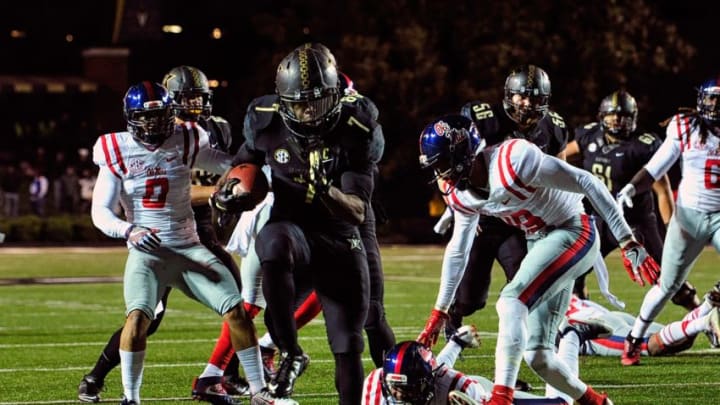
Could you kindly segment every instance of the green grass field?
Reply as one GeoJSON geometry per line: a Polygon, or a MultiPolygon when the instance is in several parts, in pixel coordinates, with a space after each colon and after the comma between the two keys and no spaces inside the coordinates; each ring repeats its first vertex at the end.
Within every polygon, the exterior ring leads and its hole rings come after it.
{"type": "MultiPolygon", "coordinates": [[[[123,321],[122,284],[115,283],[93,283],[0,285],[0,404],[55,404],[76,403],[76,387],[82,375],[89,371],[110,335],[123,321]]],[[[580,367],[582,378],[597,389],[607,391],[616,404],[713,404],[720,395],[720,350],[710,349],[707,338],[700,336],[691,350],[673,357],[644,359],[641,367],[621,367],[618,358],[582,357],[580,367]]],[[[149,339],[142,391],[143,403],[194,403],[189,398],[191,381],[204,367],[220,328],[220,318],[206,308],[174,291],[169,300],[169,308],[160,330],[149,339]]],[[[399,340],[414,339],[422,328],[437,294],[442,248],[437,246],[384,246],[382,252],[385,267],[387,316],[399,340]]],[[[49,249],[26,250],[3,247],[0,251],[0,279],[35,277],[54,277],[121,276],[126,254],[124,249],[81,250],[49,249]]],[[[332,404],[337,402],[333,380],[334,368],[321,317],[300,331],[301,344],[312,359],[310,366],[297,383],[295,399],[304,404],[332,404]]],[[[490,303],[486,308],[466,320],[478,326],[483,340],[480,348],[466,351],[455,367],[468,373],[492,377],[497,323],[494,302],[502,283],[501,271],[496,268],[490,303]]],[[[612,290],[628,304],[628,312],[635,314],[646,290],[630,282],[617,255],[608,257],[612,290]]],[[[709,250],[703,253],[690,277],[701,295],[718,280],[717,263],[719,254],[709,250]]],[[[122,392],[118,368],[108,376],[102,402],[118,403],[122,392]]],[[[680,319],[684,311],[669,303],[657,321],[664,322],[680,319]]],[[[540,380],[523,364],[520,376],[535,387],[535,393],[542,393],[540,380]]],[[[593,298],[607,307],[591,275],[589,284],[593,298]]],[[[367,371],[372,365],[367,350],[363,357],[367,371]]],[[[264,332],[264,327],[258,322],[259,331],[264,332]]]]}

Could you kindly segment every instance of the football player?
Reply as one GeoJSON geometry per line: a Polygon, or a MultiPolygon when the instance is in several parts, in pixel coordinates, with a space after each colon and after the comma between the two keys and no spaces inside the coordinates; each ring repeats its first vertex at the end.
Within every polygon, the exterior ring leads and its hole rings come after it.
{"type": "MultiPolygon", "coordinates": [[[[482,404],[488,398],[493,383],[489,380],[481,376],[465,374],[453,368],[456,361],[462,351],[466,348],[479,347],[476,328],[465,324],[450,337],[438,356],[434,357],[430,350],[416,341],[407,341],[398,343],[386,354],[383,366],[370,372],[364,383],[362,404],[369,405],[402,404],[437,405],[455,404],[464,405],[482,404]]],[[[566,399],[551,392],[552,397],[542,397],[524,392],[518,394],[513,403],[527,405],[567,405],[566,399]]],[[[576,350],[574,358],[576,364],[578,358],[576,350]]]]}
{"type": "Polygon", "coordinates": [[[671,118],[667,126],[665,140],[649,161],[617,195],[618,204],[632,208],[634,204],[633,199],[650,188],[652,184],[663,177],[678,159],[682,159],[682,175],[677,194],[676,208],[670,220],[665,238],[662,260],[662,272],[658,284],[653,286],[646,294],[631,332],[627,337],[621,363],[625,365],[639,364],[640,339],[669,299],[678,292],[689,273],[694,262],[709,242],[716,250],[720,249],[720,171],[716,152],[720,147],[720,80],[717,75],[702,84],[698,89],[696,111],[678,113],[671,118]]]}
{"type": "MultiPolygon", "coordinates": [[[[563,323],[561,327],[559,336],[566,335],[568,330],[579,332],[580,340],[580,354],[587,355],[614,356],[622,356],[625,338],[632,328],[634,321],[634,316],[625,312],[611,311],[599,304],[589,300],[584,300],[573,295],[563,323]]],[[[696,336],[701,332],[705,332],[712,342],[717,342],[717,336],[714,331],[720,321],[717,314],[717,307],[720,303],[720,285],[716,285],[706,296],[702,304],[684,316],[681,320],[665,325],[655,322],[651,323],[642,339],[641,347],[641,356],[661,356],[674,354],[689,349],[693,344],[696,336]]]]}
{"type": "MultiPolygon", "coordinates": [[[[212,115],[212,93],[206,76],[201,70],[191,66],[178,66],[171,69],[164,77],[162,83],[170,94],[176,115],[175,124],[181,126],[184,122],[195,123],[207,131],[209,147],[234,155],[242,141],[232,137],[229,123],[221,117],[212,115]]],[[[212,212],[207,202],[209,194],[214,189],[213,185],[219,176],[213,173],[195,167],[191,169],[192,177],[192,206],[200,240],[211,251],[232,271],[235,278],[239,280],[237,265],[232,257],[224,249],[219,240],[212,222],[212,212]]],[[[83,377],[78,388],[78,398],[84,402],[98,402],[100,393],[104,385],[104,380],[108,373],[120,363],[118,350],[122,328],[114,333],[101,353],[92,371],[83,377]]],[[[247,383],[237,375],[237,365],[227,368],[235,371],[221,382],[234,393],[241,393],[247,391],[247,383]]],[[[158,328],[163,318],[171,287],[164,292],[148,331],[148,336],[152,335],[158,328]]],[[[225,395],[223,387],[215,387],[211,394],[202,394],[212,380],[203,380],[204,386],[197,389],[199,395],[225,395]]]]}
{"type": "MultiPolygon", "coordinates": [[[[310,287],[317,293],[326,323],[328,338],[335,360],[335,381],[341,405],[360,403],[363,370],[361,356],[364,345],[362,331],[368,312],[370,290],[369,286],[367,257],[357,226],[365,221],[373,184],[372,169],[381,157],[384,145],[382,130],[368,107],[357,98],[343,98],[335,64],[323,53],[312,48],[299,48],[287,55],[277,67],[276,94],[259,97],[251,102],[246,115],[244,130],[246,140],[233,164],[248,162],[271,167],[274,201],[269,220],[257,236],[255,249],[261,264],[263,293],[267,302],[266,325],[281,354],[279,367],[269,386],[276,397],[286,397],[292,394],[296,379],[304,372],[308,359],[298,343],[293,311],[296,293],[310,287]]],[[[221,188],[218,201],[224,206],[242,205],[242,197],[221,188]]]]}
{"type": "MultiPolygon", "coordinates": [[[[395,336],[386,319],[384,307],[384,280],[382,266],[376,234],[376,216],[380,222],[385,220],[381,209],[376,213],[380,206],[373,192],[372,209],[368,211],[364,222],[358,228],[367,253],[370,276],[370,306],[365,328],[370,348],[371,357],[376,365],[382,365],[383,356],[395,343],[395,336]]],[[[261,289],[261,279],[260,265],[255,252],[255,238],[269,217],[274,198],[270,192],[265,200],[252,210],[243,212],[225,249],[244,257],[241,263],[242,291],[245,302],[253,305],[252,317],[266,305],[261,289]]],[[[316,293],[312,291],[307,291],[298,295],[297,306],[294,316],[298,330],[313,319],[321,312],[321,306],[316,293]],[[306,300],[299,299],[307,295],[306,300]]],[[[340,86],[346,100],[351,100],[364,105],[376,120],[379,111],[370,99],[359,94],[355,88],[351,79],[344,73],[338,71],[340,86]]],[[[268,332],[260,338],[260,344],[266,377],[272,377],[275,373],[274,359],[276,346],[268,332]]],[[[328,48],[320,43],[314,42],[302,44],[297,50],[314,49],[322,53],[332,63],[336,63],[334,57],[328,48]]],[[[376,183],[379,172],[375,163],[373,169],[373,183],[376,183]]],[[[266,164],[263,169],[271,182],[269,168],[266,164]]],[[[214,362],[208,365],[223,368],[221,364],[214,362]]],[[[231,350],[227,356],[233,355],[231,350]]]]}
{"type": "Polygon", "coordinates": [[[419,141],[421,166],[433,169],[439,188],[453,204],[454,229],[444,255],[439,296],[452,297],[464,271],[480,213],[499,217],[505,222],[524,230],[528,244],[528,251],[513,279],[502,290],[496,305],[499,320],[494,385],[489,405],[512,404],[517,376],[522,358],[545,381],[582,404],[608,404],[607,395],[597,393],[576,377],[554,351],[554,338],[563,314],[569,303],[573,281],[591,267],[599,252],[599,240],[593,219],[585,213],[582,203],[583,196],[587,197],[608,224],[621,246],[625,265],[630,277],[640,285],[653,282],[658,278],[659,267],[635,238],[609,192],[596,177],[557,158],[544,153],[535,145],[524,139],[510,139],[490,147],[485,147],[484,139],[470,119],[455,114],[434,120],[422,131],[419,141]]]}
{"type": "MultiPolygon", "coordinates": [[[[628,183],[633,175],[649,160],[662,143],[655,134],[637,128],[638,107],[634,97],[627,92],[622,90],[613,92],[602,100],[598,113],[598,122],[589,123],[575,130],[575,139],[569,143],[565,152],[568,160],[581,160],[581,167],[597,176],[607,187],[612,194],[616,195],[622,186],[628,183]]],[[[624,209],[624,214],[634,233],[644,244],[653,258],[659,262],[662,255],[662,240],[656,216],[655,202],[650,190],[633,197],[633,208],[624,209]]],[[[669,178],[665,174],[652,184],[652,189],[656,196],[660,215],[664,224],[669,222],[674,206],[669,178]]],[[[695,289],[686,281],[673,299],[676,304],[681,305],[691,311],[699,305],[695,289]]],[[[601,237],[601,255],[605,257],[619,246],[604,222],[598,220],[597,224],[601,237]]],[[[574,293],[584,299],[588,298],[585,292],[585,276],[583,275],[575,282],[574,293]]],[[[589,206],[591,213],[598,217],[589,206]]]]}
{"type": "Polygon", "coordinates": [[[148,329],[155,316],[155,309],[168,287],[175,287],[222,315],[231,329],[233,345],[248,378],[251,393],[256,394],[266,389],[254,325],[245,312],[237,283],[229,269],[207,248],[200,243],[191,204],[191,168],[197,167],[221,174],[230,167],[232,156],[210,147],[207,132],[194,122],[175,123],[176,111],[172,98],[166,88],[157,83],[143,82],[129,88],[123,100],[127,131],[101,135],[94,147],[93,160],[100,168],[93,195],[91,212],[94,225],[109,237],[126,239],[129,250],[124,279],[126,318],[120,337],[119,351],[124,392],[122,404],[139,404],[148,329]],[[123,208],[125,219],[118,217],[114,209],[119,202],[123,208]]]}
{"type": "MultiPolygon", "coordinates": [[[[523,65],[513,70],[506,79],[504,87],[504,98],[502,103],[493,105],[479,101],[470,101],[462,107],[461,114],[473,120],[478,129],[485,137],[488,145],[497,144],[509,138],[521,138],[526,139],[538,146],[544,153],[564,159],[564,150],[569,135],[563,118],[557,113],[550,110],[551,84],[549,77],[543,69],[534,65],[523,65]]],[[[503,269],[507,280],[512,279],[527,251],[525,238],[522,231],[494,217],[482,214],[479,220],[478,233],[474,240],[467,266],[453,301],[442,302],[438,300],[435,308],[440,312],[448,314],[449,319],[446,337],[462,324],[462,319],[485,307],[488,297],[493,263],[496,259],[503,269]]],[[[439,227],[446,228],[449,224],[452,216],[446,216],[446,224],[439,227]]]]}

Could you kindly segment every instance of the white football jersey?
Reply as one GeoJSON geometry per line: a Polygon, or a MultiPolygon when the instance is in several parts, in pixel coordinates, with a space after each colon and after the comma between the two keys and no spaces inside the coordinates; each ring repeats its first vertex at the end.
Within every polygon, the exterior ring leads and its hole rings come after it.
{"type": "Polygon", "coordinates": [[[160,230],[158,234],[164,246],[183,246],[199,242],[190,199],[191,169],[197,167],[220,174],[230,167],[233,156],[209,147],[207,132],[193,122],[187,122],[176,126],[173,134],[158,149],[150,150],[135,140],[129,132],[108,133],[99,137],[93,148],[93,160],[101,168],[93,199],[93,220],[96,226],[108,236],[122,238],[131,224],[160,230]],[[118,200],[123,209],[127,220],[120,219],[113,211],[118,200]]]}
{"type": "Polygon", "coordinates": [[[666,129],[666,139],[645,167],[649,174],[655,179],[659,179],[671,168],[678,158],[682,156],[682,177],[679,185],[676,204],[702,212],[715,212],[720,211],[720,138],[708,131],[705,141],[702,144],[700,129],[695,118],[684,114],[678,114],[672,118],[666,129]]]}
{"type": "Polygon", "coordinates": [[[489,155],[488,167],[489,175],[489,195],[484,198],[480,197],[471,190],[453,190],[448,197],[448,204],[455,209],[458,204],[466,209],[501,218],[505,222],[521,229],[530,234],[537,232],[546,226],[560,224],[585,211],[582,205],[583,195],[562,190],[534,185],[542,161],[549,156],[531,143],[520,139],[512,139],[486,151],[489,155]]]}
{"type": "Polygon", "coordinates": [[[544,153],[535,145],[523,139],[511,139],[482,151],[488,170],[488,189],[484,191],[485,195],[480,195],[481,191],[469,189],[460,190],[442,182],[438,185],[446,196],[445,201],[454,211],[454,221],[453,234],[445,250],[440,289],[434,308],[447,311],[454,298],[455,291],[464,273],[476,230],[480,213],[498,217],[507,223],[523,230],[529,238],[540,234],[549,227],[561,225],[570,219],[584,213],[582,199],[586,196],[607,223],[617,240],[622,240],[632,235],[630,229],[605,186],[592,174],[544,153]]]}

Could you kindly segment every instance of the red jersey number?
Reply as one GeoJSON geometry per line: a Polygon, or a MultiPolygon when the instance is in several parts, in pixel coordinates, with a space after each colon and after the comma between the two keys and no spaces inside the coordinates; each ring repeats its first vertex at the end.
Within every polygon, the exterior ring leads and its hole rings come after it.
{"type": "Polygon", "coordinates": [[[167,194],[168,194],[169,184],[168,178],[163,177],[159,178],[155,178],[146,180],[145,187],[145,193],[142,200],[143,207],[151,209],[159,209],[165,207],[167,194]]]}

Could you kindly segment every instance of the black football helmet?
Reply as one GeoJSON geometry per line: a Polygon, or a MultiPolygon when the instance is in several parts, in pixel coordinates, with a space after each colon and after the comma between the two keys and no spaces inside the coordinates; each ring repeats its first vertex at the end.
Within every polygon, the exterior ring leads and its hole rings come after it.
{"type": "Polygon", "coordinates": [[[212,92],[209,87],[209,83],[205,74],[200,70],[191,66],[179,66],[172,69],[164,76],[162,84],[167,88],[174,102],[174,108],[176,109],[178,117],[187,121],[196,121],[201,117],[206,119],[210,117],[212,110],[212,92]]]}
{"type": "Polygon", "coordinates": [[[715,77],[707,80],[702,84],[698,90],[697,105],[697,109],[699,114],[705,122],[707,124],[714,127],[720,126],[720,76],[715,77]]]}
{"type": "Polygon", "coordinates": [[[145,81],[130,87],[124,97],[124,116],[127,122],[127,129],[136,140],[150,149],[154,149],[160,146],[166,139],[172,135],[174,129],[175,115],[172,99],[164,86],[149,81],[145,81]]]}
{"type": "Polygon", "coordinates": [[[528,127],[535,124],[546,115],[549,110],[549,103],[551,95],[551,84],[548,74],[542,69],[534,65],[523,65],[513,70],[505,80],[503,105],[508,116],[515,122],[524,127],[528,127]],[[513,95],[519,95],[523,98],[527,98],[527,104],[521,101],[513,100],[513,95]]]}
{"type": "Polygon", "coordinates": [[[601,102],[599,109],[598,116],[601,126],[605,132],[615,137],[623,139],[627,139],[636,128],[638,111],[636,100],[627,91],[616,91],[604,98],[601,102]]]}
{"type": "Polygon", "coordinates": [[[341,105],[340,101],[341,95],[338,72],[333,60],[325,54],[315,49],[299,47],[284,58],[278,66],[276,76],[276,92],[280,98],[279,112],[287,127],[295,134],[302,137],[321,137],[334,128],[340,117],[341,105]]]}
{"type": "Polygon", "coordinates": [[[328,47],[321,43],[317,42],[307,42],[297,47],[296,50],[312,49],[317,51],[321,53],[330,60],[332,64],[338,67],[335,56],[328,47]]]}
{"type": "Polygon", "coordinates": [[[397,344],[385,355],[382,373],[382,392],[388,404],[404,404],[423,405],[429,403],[434,395],[434,386],[436,365],[431,351],[416,341],[405,341],[397,344]]]}
{"type": "Polygon", "coordinates": [[[477,129],[472,120],[461,115],[447,115],[435,120],[425,127],[420,136],[419,142],[420,154],[419,160],[422,168],[432,168],[435,172],[436,179],[440,178],[454,184],[468,175],[474,158],[485,147],[485,140],[481,138],[477,129]]]}

